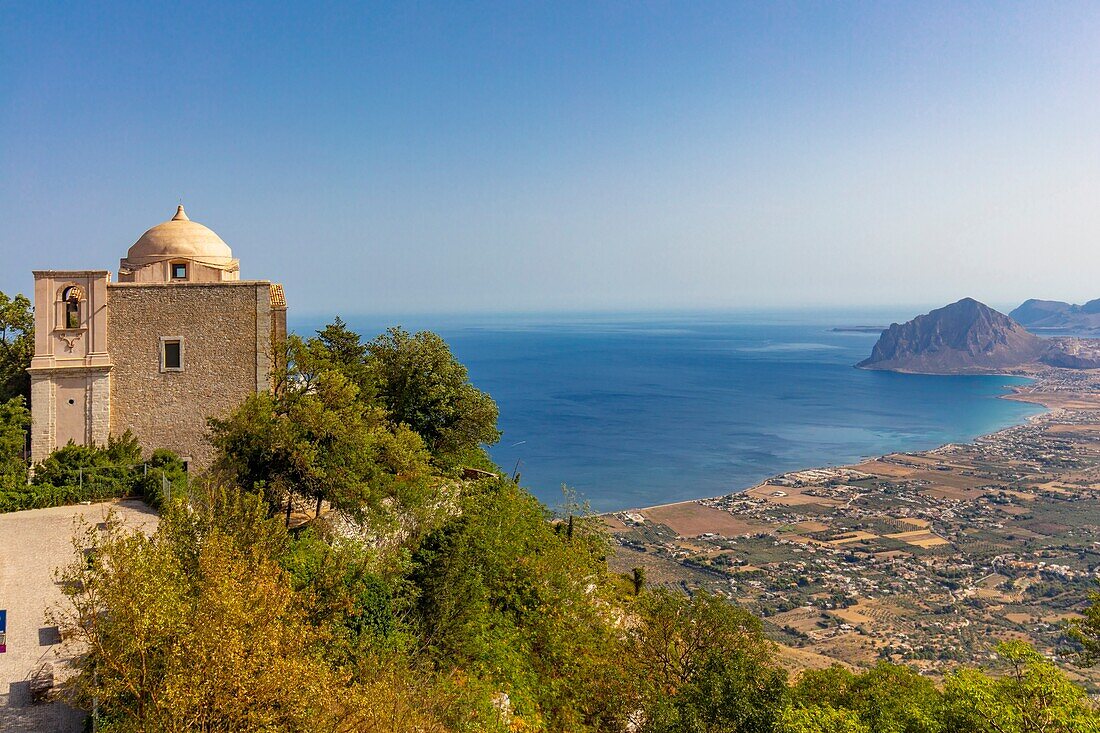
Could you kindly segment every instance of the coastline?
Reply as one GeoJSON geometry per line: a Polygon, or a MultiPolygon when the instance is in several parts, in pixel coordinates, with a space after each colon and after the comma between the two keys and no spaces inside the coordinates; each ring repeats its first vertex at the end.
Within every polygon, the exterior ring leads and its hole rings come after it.
{"type": "MultiPolygon", "coordinates": [[[[714,500],[752,490],[786,474],[816,470],[849,468],[874,460],[880,460],[890,455],[901,454],[917,454],[937,451],[955,443],[945,443],[933,448],[917,451],[899,451],[864,457],[857,463],[831,464],[807,467],[772,475],[758,482],[734,491],[721,494],[637,507],[631,507],[594,513],[594,517],[608,517],[629,512],[642,512],[714,500]]],[[[972,443],[995,436],[1007,430],[1031,424],[1051,414],[1057,409],[1040,397],[1035,396],[1045,393],[1024,392],[1021,385],[1005,385],[1007,392],[996,396],[997,399],[1040,405],[1047,409],[1042,412],[1027,416],[1024,422],[1011,424],[990,433],[983,433],[972,438],[968,443],[972,443]]],[[[1031,381],[1030,386],[1040,386],[1042,377],[1039,373],[1002,372],[952,372],[938,373],[914,372],[890,369],[880,371],[927,376],[995,376],[1027,379],[1031,381]]],[[[1050,370],[1071,372],[1075,370],[1066,370],[1046,368],[1050,370]]],[[[861,369],[866,367],[853,367],[861,369]]]]}
{"type": "MultiPolygon", "coordinates": [[[[889,453],[844,465],[804,469],[776,475],[735,493],[599,514],[613,540],[610,568],[623,574],[641,566],[651,584],[690,592],[701,589],[727,597],[764,619],[765,627],[791,670],[843,664],[867,668],[882,660],[916,665],[926,674],[939,677],[967,660],[983,658],[1002,639],[1025,638],[1053,659],[1064,646],[1064,622],[1086,608],[1100,573],[1100,371],[1045,368],[998,375],[1032,379],[997,397],[1046,408],[1023,421],[961,443],[947,443],[929,450],[889,453]]],[[[1100,692],[1100,670],[1065,667],[1067,674],[1100,692]]]]}

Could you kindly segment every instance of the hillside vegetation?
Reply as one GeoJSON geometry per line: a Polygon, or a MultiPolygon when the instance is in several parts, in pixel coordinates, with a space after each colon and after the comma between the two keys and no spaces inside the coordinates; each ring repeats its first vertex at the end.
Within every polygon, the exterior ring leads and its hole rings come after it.
{"type": "Polygon", "coordinates": [[[859,674],[836,668],[789,678],[757,619],[718,597],[646,589],[640,573],[631,579],[613,576],[605,567],[609,544],[599,525],[573,506],[557,517],[507,477],[462,480],[463,466],[491,467],[482,445],[496,439],[496,406],[468,382],[465,371],[437,336],[392,330],[367,345],[338,321],[307,341],[290,340],[278,393],[253,397],[229,418],[210,422],[219,457],[215,473],[168,506],[153,537],[113,529],[80,541],[96,546],[95,560],[69,569],[73,606],[69,622],[89,647],[69,691],[85,707],[98,700],[101,730],[504,731],[975,731],[1092,731],[1100,724],[1094,708],[1054,665],[1020,642],[1002,646],[1003,670],[959,670],[939,686],[904,667],[883,665],[859,674]],[[299,533],[288,532],[282,510],[294,497],[334,508],[397,542],[366,542],[319,520],[299,533]]]}
{"type": "MultiPolygon", "coordinates": [[[[64,692],[73,703],[97,714],[97,731],[578,731],[822,733],[829,731],[1005,733],[1100,731],[1098,711],[1056,666],[1022,643],[1002,645],[1000,668],[959,670],[938,685],[905,667],[883,664],[858,674],[838,667],[789,677],[757,618],[717,596],[646,588],[644,573],[618,577],[606,568],[611,547],[600,522],[572,503],[553,514],[513,480],[496,474],[484,446],[498,439],[496,405],[474,387],[441,338],[394,329],[367,344],[338,321],[311,338],[287,341],[276,393],[254,395],[233,414],[209,424],[218,457],[215,470],[162,500],[162,520],[152,536],[128,532],[113,520],[76,538],[77,549],[92,548],[61,577],[71,602],[57,621],[83,650],[64,692]],[[288,529],[288,511],[305,504],[316,519],[288,529]]],[[[1084,664],[1099,647],[1100,613],[1078,626],[1084,664]]],[[[123,441],[108,447],[76,450],[132,453],[141,449],[123,441]]],[[[66,476],[61,458],[53,476],[66,476]]]]}

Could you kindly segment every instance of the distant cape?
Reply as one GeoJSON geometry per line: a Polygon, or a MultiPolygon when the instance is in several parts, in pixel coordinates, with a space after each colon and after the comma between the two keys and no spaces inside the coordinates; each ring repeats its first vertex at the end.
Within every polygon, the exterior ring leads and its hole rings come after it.
{"type": "Polygon", "coordinates": [[[870,356],[856,366],[863,368],[925,373],[955,373],[995,371],[1037,361],[1046,352],[1050,345],[1011,318],[971,298],[966,298],[915,318],[903,324],[894,323],[882,333],[870,356]]]}
{"type": "Polygon", "coordinates": [[[1100,299],[1095,299],[1081,305],[1060,301],[1029,299],[1009,313],[1009,316],[1025,327],[1031,329],[1064,329],[1089,331],[1100,330],[1100,299]]]}

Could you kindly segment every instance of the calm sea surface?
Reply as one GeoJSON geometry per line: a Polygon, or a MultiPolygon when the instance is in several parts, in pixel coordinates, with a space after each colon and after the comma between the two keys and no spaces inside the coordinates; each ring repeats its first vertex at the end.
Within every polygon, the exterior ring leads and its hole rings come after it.
{"type": "MultiPolygon", "coordinates": [[[[345,317],[351,327],[370,337],[395,322],[410,330],[431,329],[445,337],[477,386],[491,393],[499,405],[504,439],[490,451],[498,464],[510,472],[518,468],[524,484],[549,505],[560,504],[562,483],[574,488],[598,510],[616,510],[733,492],[779,472],[845,462],[892,451],[926,449],[948,442],[963,441],[1025,420],[1042,409],[996,398],[1024,380],[1002,377],[905,375],[857,370],[852,365],[869,354],[878,334],[832,331],[835,326],[884,325],[907,314],[847,313],[825,314],[713,314],[641,315],[362,318],[345,317]]],[[[302,319],[290,325],[304,335],[323,325],[322,319],[302,319]]]]}

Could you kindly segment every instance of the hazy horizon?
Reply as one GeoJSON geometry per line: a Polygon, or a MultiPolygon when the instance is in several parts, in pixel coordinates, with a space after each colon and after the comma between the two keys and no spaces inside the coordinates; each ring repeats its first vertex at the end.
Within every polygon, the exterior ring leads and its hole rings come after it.
{"type": "MultiPolygon", "coordinates": [[[[729,307],[599,308],[592,309],[474,310],[453,309],[449,310],[354,311],[347,308],[313,309],[294,309],[289,315],[291,326],[340,318],[347,322],[354,320],[392,323],[398,326],[401,319],[430,320],[439,319],[473,323],[498,319],[506,321],[537,321],[568,322],[574,320],[606,320],[614,322],[675,320],[713,318],[717,321],[755,323],[772,320],[804,325],[821,324],[844,326],[888,325],[891,318],[906,320],[947,304],[943,303],[878,304],[822,307],[816,306],[729,307]],[[879,316],[873,324],[862,322],[879,316]]],[[[992,308],[1007,313],[1021,303],[986,303],[992,308]]]]}
{"type": "Polygon", "coordinates": [[[969,296],[1005,310],[1031,297],[1082,302],[1099,296],[1100,240],[1100,7],[1094,4],[957,6],[657,4],[358,4],[265,6],[201,3],[168,9],[135,2],[89,6],[3,5],[0,15],[0,215],[5,224],[0,290],[30,292],[32,269],[117,269],[119,259],[144,230],[170,217],[181,197],[191,217],[218,232],[242,261],[241,275],[284,282],[292,314],[695,311],[825,307],[926,309],[969,296]]]}

